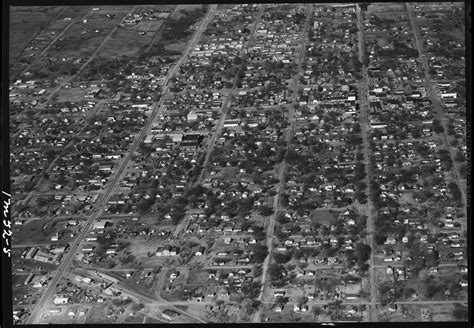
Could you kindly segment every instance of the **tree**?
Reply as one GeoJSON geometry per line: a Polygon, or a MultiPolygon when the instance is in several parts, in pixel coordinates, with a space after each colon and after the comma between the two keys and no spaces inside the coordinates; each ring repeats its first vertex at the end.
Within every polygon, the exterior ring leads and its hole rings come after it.
{"type": "Polygon", "coordinates": [[[269,216],[273,214],[273,208],[266,205],[261,205],[259,209],[259,214],[263,216],[269,216]]]}
{"type": "Polygon", "coordinates": [[[247,298],[241,303],[241,307],[246,315],[250,316],[251,315],[256,311],[258,310],[261,305],[261,302],[252,298],[247,298]]]}
{"type": "Polygon", "coordinates": [[[459,187],[456,182],[453,181],[448,184],[448,189],[449,189],[452,196],[454,200],[455,200],[459,202],[461,201],[461,193],[459,187]]]}
{"type": "Polygon", "coordinates": [[[289,299],[288,297],[280,296],[279,295],[276,299],[276,301],[278,304],[285,305],[287,302],[288,304],[289,299]]]}
{"type": "Polygon", "coordinates": [[[457,151],[454,159],[455,159],[456,162],[464,162],[466,161],[466,157],[465,156],[462,152],[458,151],[457,151]]]}
{"type": "Polygon", "coordinates": [[[248,299],[252,300],[257,298],[260,292],[261,286],[262,285],[258,282],[253,282],[251,283],[243,284],[242,289],[242,294],[243,292],[245,298],[248,299]]]}
{"type": "Polygon", "coordinates": [[[465,179],[467,176],[467,171],[466,173],[467,165],[464,163],[459,166],[459,173],[462,179],[465,179]]]}
{"type": "Polygon", "coordinates": [[[463,304],[455,303],[454,306],[452,313],[453,318],[459,321],[466,321],[470,318],[469,317],[468,307],[461,305],[463,304]]]}
{"type": "Polygon", "coordinates": [[[392,302],[393,298],[393,294],[392,293],[393,289],[392,284],[390,281],[384,281],[379,285],[379,289],[380,299],[382,306],[384,306],[392,302]]]}
{"type": "Polygon", "coordinates": [[[429,298],[430,299],[434,297],[436,295],[442,292],[444,288],[443,287],[441,283],[436,279],[432,276],[430,275],[423,281],[424,293],[425,297],[429,298]]]}
{"type": "Polygon", "coordinates": [[[275,264],[270,264],[268,268],[268,272],[270,276],[272,281],[275,281],[283,279],[284,275],[283,276],[284,271],[284,267],[281,265],[274,263],[275,264]]]}
{"type": "Polygon", "coordinates": [[[258,226],[254,225],[252,227],[254,231],[254,235],[257,240],[261,240],[265,239],[266,235],[264,230],[262,226],[258,226]]]}
{"type": "Polygon", "coordinates": [[[252,260],[257,263],[263,263],[268,254],[268,250],[267,246],[260,243],[258,243],[254,245],[253,250],[254,254],[253,255],[252,260]]]}
{"type": "Polygon", "coordinates": [[[315,319],[321,314],[323,313],[323,309],[319,306],[314,306],[312,311],[315,319]]]}
{"type": "Polygon", "coordinates": [[[276,252],[272,254],[275,261],[279,264],[285,264],[291,260],[291,254],[284,254],[282,253],[276,252]]]}
{"type": "Polygon", "coordinates": [[[371,248],[369,245],[361,243],[357,243],[355,249],[355,254],[357,258],[357,260],[360,266],[366,262],[370,257],[371,252],[371,248]]]}
{"type": "Polygon", "coordinates": [[[256,264],[253,266],[253,270],[252,273],[254,277],[257,277],[261,275],[262,273],[262,265],[260,264],[256,264]]]}
{"type": "Polygon", "coordinates": [[[435,118],[433,121],[432,125],[433,127],[433,131],[438,134],[443,133],[444,131],[444,129],[439,120],[435,118]]]}

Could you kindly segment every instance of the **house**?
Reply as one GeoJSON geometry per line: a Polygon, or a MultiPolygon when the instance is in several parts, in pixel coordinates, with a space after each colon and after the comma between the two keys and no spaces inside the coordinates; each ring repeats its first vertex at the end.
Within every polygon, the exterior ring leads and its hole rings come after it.
{"type": "Polygon", "coordinates": [[[69,298],[63,295],[56,295],[53,301],[54,304],[58,305],[63,304],[67,304],[69,299],[69,298]]]}
{"type": "Polygon", "coordinates": [[[92,246],[85,246],[82,248],[82,252],[84,253],[88,253],[91,252],[96,248],[92,246]]]}
{"type": "Polygon", "coordinates": [[[156,256],[164,256],[162,257],[176,256],[179,252],[179,248],[175,246],[166,245],[165,247],[160,247],[157,249],[156,256]]]}
{"type": "Polygon", "coordinates": [[[448,92],[444,93],[441,93],[441,98],[443,99],[447,98],[451,98],[456,99],[457,97],[457,93],[455,92],[448,92]]]}
{"type": "Polygon", "coordinates": [[[198,116],[195,111],[190,111],[187,115],[187,121],[189,122],[193,122],[197,120],[198,118],[198,116]]]}
{"type": "Polygon", "coordinates": [[[177,278],[178,276],[179,278],[180,273],[179,271],[175,271],[171,273],[169,278],[173,280],[177,278]]]}
{"type": "Polygon", "coordinates": [[[112,164],[110,164],[106,163],[108,164],[103,164],[99,165],[98,170],[101,171],[111,171],[114,165],[112,164]]]}
{"type": "Polygon", "coordinates": [[[205,248],[202,246],[200,246],[198,250],[198,251],[195,252],[195,255],[198,256],[202,256],[204,254],[205,248]]]}
{"type": "Polygon", "coordinates": [[[236,127],[240,124],[240,120],[236,119],[230,119],[225,121],[223,127],[226,128],[231,128],[236,127]]]}
{"type": "Polygon", "coordinates": [[[286,295],[286,291],[275,291],[274,293],[274,297],[281,297],[279,296],[284,297],[286,295]]]}
{"type": "Polygon", "coordinates": [[[360,295],[358,294],[354,294],[350,293],[352,294],[345,294],[345,298],[348,300],[356,300],[360,298],[360,295]]]}
{"type": "Polygon", "coordinates": [[[92,229],[102,230],[106,228],[105,227],[107,223],[107,221],[102,221],[103,220],[99,221],[95,221],[93,224],[92,229]]]}
{"type": "Polygon", "coordinates": [[[57,232],[51,237],[51,241],[54,242],[59,240],[59,233],[57,232]]]}
{"type": "Polygon", "coordinates": [[[199,141],[197,140],[190,140],[188,141],[183,141],[180,143],[180,147],[182,148],[189,149],[194,149],[198,148],[199,144],[199,141]]]}

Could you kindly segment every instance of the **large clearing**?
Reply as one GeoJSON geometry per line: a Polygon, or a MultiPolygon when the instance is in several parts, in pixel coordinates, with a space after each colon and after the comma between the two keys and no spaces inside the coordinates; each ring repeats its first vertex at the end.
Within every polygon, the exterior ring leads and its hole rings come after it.
{"type": "Polygon", "coordinates": [[[27,45],[35,36],[38,32],[47,26],[51,21],[64,7],[49,7],[11,7],[10,20],[10,41],[9,46],[10,64],[14,63],[27,45]]]}

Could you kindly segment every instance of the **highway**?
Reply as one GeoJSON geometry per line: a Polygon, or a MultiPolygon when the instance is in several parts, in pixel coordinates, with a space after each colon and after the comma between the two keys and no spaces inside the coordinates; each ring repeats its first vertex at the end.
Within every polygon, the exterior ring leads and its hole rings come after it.
{"type": "MultiPolygon", "coordinates": [[[[140,144],[145,138],[152,124],[161,110],[161,106],[165,97],[163,96],[158,103],[155,104],[151,115],[146,124],[142,129],[140,134],[135,138],[129,150],[121,160],[118,165],[118,170],[114,173],[109,182],[103,195],[96,204],[93,212],[88,220],[84,225],[80,233],[72,244],[70,250],[64,257],[52,279],[49,283],[47,288],[38,301],[26,323],[29,324],[36,324],[39,312],[43,309],[46,302],[51,298],[56,286],[64,273],[69,267],[74,257],[79,246],[95,220],[99,218],[116,185],[120,180],[124,171],[140,144]]],[[[194,47],[203,30],[209,21],[211,15],[218,5],[211,5],[205,19],[189,44],[187,50],[173,68],[169,71],[165,80],[165,86],[173,75],[178,71],[179,67],[194,47]]]]}

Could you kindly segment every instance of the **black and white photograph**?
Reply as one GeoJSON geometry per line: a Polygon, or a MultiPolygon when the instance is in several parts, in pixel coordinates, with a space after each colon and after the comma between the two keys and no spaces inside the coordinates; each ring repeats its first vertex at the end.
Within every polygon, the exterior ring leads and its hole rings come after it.
{"type": "Polygon", "coordinates": [[[4,28],[2,212],[3,308],[4,325],[157,325],[172,324],[319,325],[412,323],[464,327],[472,325],[470,295],[470,199],[471,41],[470,1],[408,2],[272,2],[228,3],[93,2],[11,1],[3,6],[4,28]]]}

